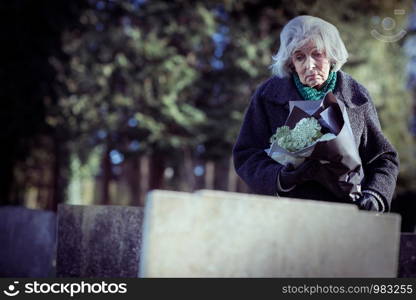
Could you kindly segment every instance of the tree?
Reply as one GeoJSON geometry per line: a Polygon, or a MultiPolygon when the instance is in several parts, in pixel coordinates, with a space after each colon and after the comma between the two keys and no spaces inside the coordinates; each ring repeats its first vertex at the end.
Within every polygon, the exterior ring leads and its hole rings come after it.
{"type": "MultiPolygon", "coordinates": [[[[49,60],[52,55],[63,62],[67,58],[61,50],[61,33],[66,29],[76,25],[76,18],[78,13],[84,6],[83,1],[44,1],[38,2],[22,0],[23,1],[2,1],[1,6],[3,24],[1,33],[2,39],[2,67],[0,71],[0,77],[3,83],[0,96],[3,100],[0,121],[1,130],[0,143],[3,147],[0,163],[0,200],[2,204],[17,204],[23,201],[21,193],[25,172],[24,170],[36,156],[31,156],[39,144],[39,136],[43,134],[54,137],[56,157],[60,157],[56,132],[47,125],[46,120],[47,110],[57,106],[58,98],[52,86],[55,81],[57,71],[50,65],[49,60]],[[19,162],[23,163],[20,171],[16,170],[19,162]]],[[[55,159],[56,171],[62,168],[63,160],[55,159]]],[[[63,180],[55,182],[58,190],[62,188],[63,180]]],[[[59,172],[57,178],[63,178],[63,174],[59,172]]],[[[58,192],[55,196],[57,202],[60,196],[58,192]]]]}

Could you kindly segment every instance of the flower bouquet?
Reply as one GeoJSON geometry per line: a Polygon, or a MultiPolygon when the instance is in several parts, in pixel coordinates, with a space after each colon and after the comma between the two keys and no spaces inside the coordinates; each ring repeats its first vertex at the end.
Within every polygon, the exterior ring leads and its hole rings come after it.
{"type": "Polygon", "coordinates": [[[283,127],[278,127],[270,139],[270,148],[264,150],[270,157],[282,165],[291,165],[296,168],[307,159],[312,159],[320,161],[321,167],[319,173],[320,182],[339,197],[349,197],[353,202],[361,196],[361,182],[363,178],[363,172],[361,160],[355,142],[345,105],[330,92],[320,101],[289,101],[289,115],[283,127]]]}

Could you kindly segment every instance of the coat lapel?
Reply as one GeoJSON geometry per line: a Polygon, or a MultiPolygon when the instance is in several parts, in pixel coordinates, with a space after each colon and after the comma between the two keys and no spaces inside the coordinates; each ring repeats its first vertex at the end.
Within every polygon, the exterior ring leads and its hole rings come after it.
{"type": "Polygon", "coordinates": [[[301,97],[297,90],[292,78],[280,78],[275,75],[265,89],[263,93],[264,98],[271,103],[285,106],[289,107],[288,106],[289,101],[301,100],[301,97]]]}

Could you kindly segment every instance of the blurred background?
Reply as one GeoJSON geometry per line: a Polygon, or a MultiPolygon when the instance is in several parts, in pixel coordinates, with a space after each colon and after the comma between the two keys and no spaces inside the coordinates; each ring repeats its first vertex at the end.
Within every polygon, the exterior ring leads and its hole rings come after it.
{"type": "Polygon", "coordinates": [[[414,231],[416,211],[416,157],[415,144],[416,54],[414,5],[413,1],[361,0],[331,1],[292,1],[227,0],[219,1],[104,0],[39,1],[15,0],[0,2],[4,25],[1,29],[1,66],[0,70],[2,107],[0,111],[0,200],[1,204],[56,211],[58,203],[83,204],[144,205],[145,194],[152,189],[165,189],[190,192],[200,189],[212,189],[237,192],[251,192],[235,173],[232,161],[231,151],[241,125],[246,107],[256,86],[270,76],[271,56],[278,50],[280,31],[287,21],[301,13],[321,17],[337,26],[350,54],[350,59],[343,69],[368,88],[376,105],[384,132],[399,152],[401,163],[393,210],[403,215],[402,231],[414,231]]]}

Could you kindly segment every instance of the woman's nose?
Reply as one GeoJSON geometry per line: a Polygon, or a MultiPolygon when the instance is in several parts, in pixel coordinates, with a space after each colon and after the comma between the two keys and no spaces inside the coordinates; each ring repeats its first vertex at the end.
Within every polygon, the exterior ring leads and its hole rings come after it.
{"type": "Polygon", "coordinates": [[[308,70],[310,70],[314,68],[316,64],[315,63],[314,59],[311,57],[307,57],[305,61],[305,68],[308,70]]]}

